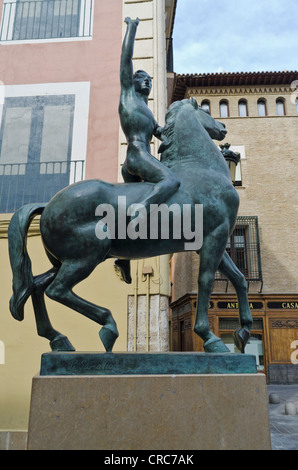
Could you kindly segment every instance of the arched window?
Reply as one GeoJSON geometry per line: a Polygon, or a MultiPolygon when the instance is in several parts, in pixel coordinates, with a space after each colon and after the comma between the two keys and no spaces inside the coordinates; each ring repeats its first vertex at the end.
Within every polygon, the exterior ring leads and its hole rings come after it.
{"type": "Polygon", "coordinates": [[[239,114],[240,117],[247,117],[248,115],[248,111],[247,104],[246,100],[240,100],[238,104],[239,114]]]}
{"type": "Polygon", "coordinates": [[[225,118],[229,117],[229,112],[228,101],[224,100],[221,100],[219,105],[220,109],[220,117],[225,118]]]}
{"type": "Polygon", "coordinates": [[[259,99],[257,104],[258,110],[258,116],[266,116],[267,114],[266,106],[266,102],[265,99],[259,99]]]}
{"type": "Polygon", "coordinates": [[[284,116],[286,114],[285,109],[285,103],[283,99],[282,98],[278,98],[276,101],[276,107],[277,115],[280,116],[284,116]]]}
{"type": "Polygon", "coordinates": [[[203,110],[204,108],[204,110],[209,112],[210,113],[211,113],[210,102],[207,100],[203,100],[201,106],[203,110]]]}

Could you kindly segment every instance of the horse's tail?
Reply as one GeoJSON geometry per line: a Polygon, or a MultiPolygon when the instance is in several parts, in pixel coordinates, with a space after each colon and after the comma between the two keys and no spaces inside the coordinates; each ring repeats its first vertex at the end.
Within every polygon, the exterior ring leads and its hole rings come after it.
{"type": "Polygon", "coordinates": [[[31,222],[34,217],[41,214],[45,208],[46,204],[37,203],[33,204],[25,205],[15,212],[10,222],[8,232],[9,255],[11,267],[13,275],[13,293],[9,305],[12,316],[17,320],[22,321],[24,317],[24,305],[32,292],[34,281],[31,266],[31,262],[27,250],[27,233],[31,222]]]}

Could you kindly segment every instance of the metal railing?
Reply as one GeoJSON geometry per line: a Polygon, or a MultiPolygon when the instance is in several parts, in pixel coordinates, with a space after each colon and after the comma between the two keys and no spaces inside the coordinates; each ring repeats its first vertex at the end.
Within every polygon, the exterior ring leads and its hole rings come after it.
{"type": "Polygon", "coordinates": [[[93,6],[94,0],[21,0],[16,2],[5,2],[3,6],[3,11],[0,35],[0,41],[13,41],[64,38],[85,37],[92,37],[92,22],[93,6]]]}
{"type": "Polygon", "coordinates": [[[84,172],[85,160],[78,160],[76,161],[61,161],[33,163],[22,163],[0,164],[0,213],[12,213],[20,207],[26,204],[37,202],[47,202],[60,190],[72,183],[84,180],[84,172]]]}
{"type": "MultiPolygon", "coordinates": [[[[258,223],[258,216],[238,216],[236,222],[233,234],[231,236],[227,245],[226,250],[238,268],[244,275],[248,283],[251,282],[260,282],[262,287],[263,282],[262,275],[261,256],[258,223]]],[[[215,280],[228,282],[227,278],[217,270],[215,276],[215,280]]]]}

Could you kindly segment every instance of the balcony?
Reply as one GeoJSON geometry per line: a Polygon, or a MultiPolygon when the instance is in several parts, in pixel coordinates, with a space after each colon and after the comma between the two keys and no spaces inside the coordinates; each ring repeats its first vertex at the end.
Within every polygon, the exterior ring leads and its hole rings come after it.
{"type": "Polygon", "coordinates": [[[23,41],[30,41],[78,38],[90,38],[92,35],[92,26],[93,8],[94,0],[18,0],[5,2],[3,6],[3,10],[0,35],[0,42],[23,41]]]}
{"type": "Polygon", "coordinates": [[[22,163],[0,164],[0,213],[13,213],[23,205],[36,202],[47,202],[60,190],[72,183],[84,180],[84,169],[85,161],[81,160],[76,161],[63,161],[30,163],[22,163]]]}

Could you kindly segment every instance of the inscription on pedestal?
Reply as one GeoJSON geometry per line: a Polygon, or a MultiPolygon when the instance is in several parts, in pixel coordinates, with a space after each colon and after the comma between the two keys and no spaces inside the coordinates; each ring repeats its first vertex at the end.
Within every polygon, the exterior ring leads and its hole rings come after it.
{"type": "Polygon", "coordinates": [[[68,362],[68,369],[70,373],[72,372],[76,374],[78,373],[78,371],[86,373],[90,373],[90,374],[98,372],[108,371],[112,372],[113,370],[113,363],[110,361],[103,361],[99,363],[93,363],[90,361],[86,361],[88,360],[77,358],[79,359],[74,359],[68,362]]]}
{"type": "Polygon", "coordinates": [[[64,352],[54,352],[42,354],[40,375],[108,375],[167,374],[232,374],[255,373],[257,372],[255,356],[243,354],[233,354],[227,353],[223,354],[191,353],[113,353],[64,352]]]}

